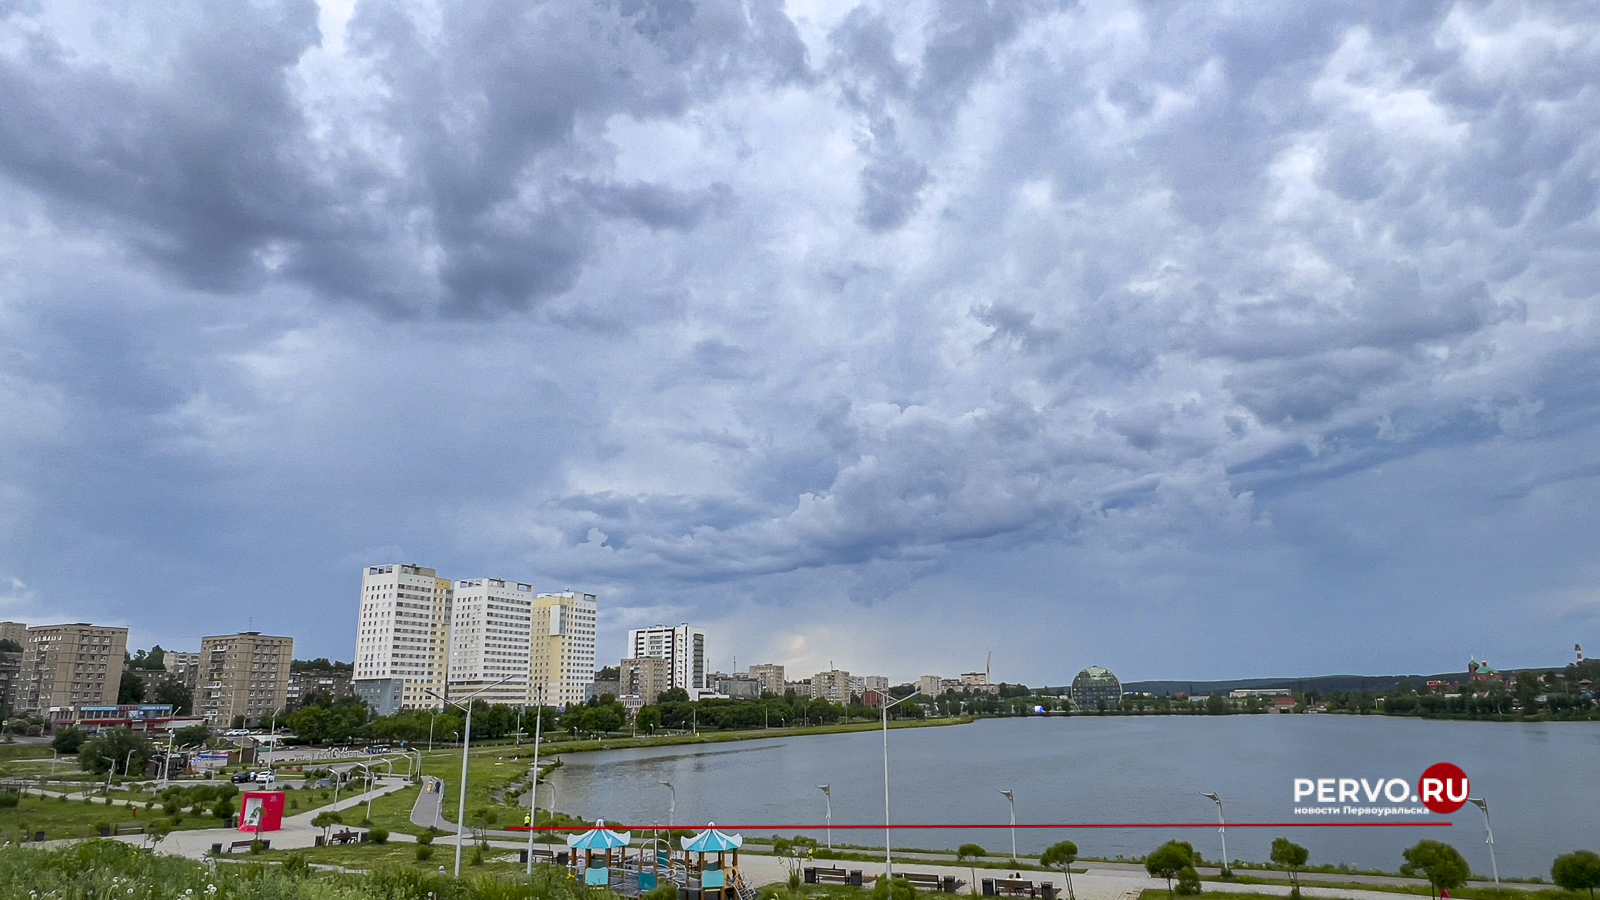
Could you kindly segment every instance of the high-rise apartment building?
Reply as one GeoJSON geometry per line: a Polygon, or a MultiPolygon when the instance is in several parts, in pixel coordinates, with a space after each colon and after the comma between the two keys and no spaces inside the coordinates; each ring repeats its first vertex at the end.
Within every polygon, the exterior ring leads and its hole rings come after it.
{"type": "Polygon", "coordinates": [[[584,703],[595,673],[595,638],[598,604],[596,595],[568,590],[563,592],[541,593],[533,600],[528,677],[530,702],[563,708],[584,703]]]}
{"type": "Polygon", "coordinates": [[[753,665],[748,670],[751,677],[761,684],[761,692],[771,694],[775,696],[783,696],[785,689],[785,677],[784,666],[776,664],[753,665]]]}
{"type": "Polygon", "coordinates": [[[640,702],[646,705],[656,703],[661,693],[670,687],[670,673],[668,660],[661,657],[641,657],[622,660],[619,666],[619,696],[640,698],[640,702]]]}
{"type": "Polygon", "coordinates": [[[357,681],[396,680],[402,708],[434,708],[443,705],[438,696],[446,694],[450,628],[452,615],[452,581],[438,577],[435,569],[415,565],[395,564],[366,567],[363,576],[353,678],[357,681]]]}
{"type": "Polygon", "coordinates": [[[195,699],[195,713],[205,717],[210,725],[227,727],[242,716],[246,723],[261,723],[285,711],[294,643],[292,638],[264,635],[258,632],[244,632],[239,634],[203,637],[201,641],[199,683],[195,699]]]}
{"type": "Polygon", "coordinates": [[[811,679],[811,695],[813,699],[824,699],[831,703],[843,704],[848,702],[851,694],[851,678],[849,672],[835,669],[817,673],[811,679]]]}
{"type": "Polygon", "coordinates": [[[77,623],[27,628],[25,634],[24,651],[17,693],[16,712],[28,714],[43,714],[52,708],[86,705],[116,705],[127,645],[128,629],[77,623]]]}
{"type": "Polygon", "coordinates": [[[28,626],[24,623],[8,621],[0,621],[0,641],[12,641],[20,647],[25,647],[28,626]]]}
{"type": "Polygon", "coordinates": [[[170,678],[193,691],[197,688],[200,665],[200,653],[166,650],[163,656],[163,669],[170,678]]]}
{"type": "Polygon", "coordinates": [[[628,646],[631,658],[652,657],[668,659],[670,668],[670,687],[681,688],[689,692],[692,699],[697,697],[696,692],[706,690],[705,635],[703,631],[683,624],[675,627],[660,625],[629,631],[628,646]]]}
{"type": "Polygon", "coordinates": [[[918,683],[919,692],[923,695],[932,698],[938,698],[943,692],[942,681],[941,677],[937,675],[926,675],[920,677],[918,683]]]}
{"type": "Polygon", "coordinates": [[[533,626],[533,605],[536,595],[531,585],[494,578],[456,580],[454,589],[448,681],[452,698],[474,695],[485,702],[522,706],[529,702],[530,645],[533,626]]]}

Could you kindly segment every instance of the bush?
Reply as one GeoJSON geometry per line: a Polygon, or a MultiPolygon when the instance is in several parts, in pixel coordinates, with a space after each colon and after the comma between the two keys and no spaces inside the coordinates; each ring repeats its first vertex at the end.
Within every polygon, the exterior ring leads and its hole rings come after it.
{"type": "Polygon", "coordinates": [[[1190,896],[1201,894],[1201,883],[1197,872],[1191,864],[1185,867],[1179,872],[1176,883],[1176,894],[1190,896]]]}
{"type": "Polygon", "coordinates": [[[389,832],[386,828],[378,827],[373,827],[368,830],[369,840],[375,844],[385,844],[389,837],[389,832]]]}
{"type": "Polygon", "coordinates": [[[305,853],[291,853],[282,865],[281,870],[286,876],[293,878],[309,877],[312,873],[312,868],[305,853]]]}
{"type": "Polygon", "coordinates": [[[485,848],[482,844],[476,844],[469,860],[469,865],[474,866],[480,866],[484,864],[486,855],[485,848]]]}
{"type": "Polygon", "coordinates": [[[250,847],[250,854],[257,855],[261,853],[267,848],[263,841],[256,839],[251,842],[250,847]]]}
{"type": "Polygon", "coordinates": [[[433,856],[434,850],[432,846],[424,844],[420,844],[416,847],[415,854],[415,858],[419,861],[428,861],[433,856]]]}
{"type": "Polygon", "coordinates": [[[8,809],[17,807],[20,801],[20,794],[15,792],[5,792],[0,794],[0,808],[8,809]]]}
{"type": "Polygon", "coordinates": [[[434,841],[434,834],[431,830],[416,837],[416,843],[421,846],[426,846],[431,845],[434,841]]]}
{"type": "Polygon", "coordinates": [[[883,878],[877,878],[871,893],[873,900],[915,900],[916,892],[909,882],[902,878],[887,879],[883,878]]]}

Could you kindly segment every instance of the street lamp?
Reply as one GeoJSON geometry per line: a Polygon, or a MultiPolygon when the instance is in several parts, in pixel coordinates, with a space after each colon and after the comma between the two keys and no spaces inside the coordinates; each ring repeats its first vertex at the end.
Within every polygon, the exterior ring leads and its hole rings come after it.
{"type": "Polygon", "coordinates": [[[831,785],[819,785],[817,786],[825,795],[826,806],[827,844],[827,848],[831,850],[831,785]]]}
{"type": "Polygon", "coordinates": [[[531,880],[533,866],[533,850],[535,830],[537,823],[537,789],[540,777],[539,760],[542,720],[542,713],[544,702],[544,684],[540,684],[538,691],[538,706],[536,707],[535,744],[532,767],[533,779],[529,792],[529,820],[527,866],[527,874],[531,880]]]}
{"type": "Polygon", "coordinates": [[[459,800],[454,869],[454,877],[460,878],[464,833],[466,791],[467,785],[473,698],[511,680],[513,676],[507,675],[495,682],[480,689],[465,697],[466,703],[464,707],[458,703],[430,690],[424,689],[441,701],[465,710],[465,720],[462,732],[462,750],[461,783],[458,789],[459,800]]]}
{"type": "Polygon", "coordinates": [[[1008,789],[998,791],[1005,797],[1010,805],[1010,814],[1011,856],[1014,863],[1017,859],[1016,840],[1016,823],[1014,797],[1013,791],[1008,789]]]}
{"type": "Polygon", "coordinates": [[[882,726],[883,759],[884,767],[886,877],[892,879],[892,846],[890,836],[890,794],[887,715],[888,708],[910,699],[920,693],[920,689],[914,689],[909,695],[886,703],[890,695],[878,689],[871,689],[880,696],[880,711],[882,726]]]}
{"type": "Polygon", "coordinates": [[[1221,876],[1230,878],[1231,872],[1226,847],[1225,824],[1222,798],[1215,792],[1201,792],[1201,795],[1213,801],[1217,804],[1219,819],[1219,834],[1221,836],[1222,854],[1221,876]]]}
{"type": "Polygon", "coordinates": [[[673,828],[675,823],[675,806],[676,796],[675,787],[671,782],[665,781],[659,781],[658,783],[668,788],[671,793],[671,805],[669,809],[669,830],[673,828]]]}
{"type": "Polygon", "coordinates": [[[1491,864],[1497,891],[1500,887],[1500,882],[1495,854],[1495,842],[1486,800],[1482,798],[1469,798],[1469,802],[1477,806],[1484,814],[1487,834],[1486,843],[1488,844],[1491,858],[1491,864]]]}

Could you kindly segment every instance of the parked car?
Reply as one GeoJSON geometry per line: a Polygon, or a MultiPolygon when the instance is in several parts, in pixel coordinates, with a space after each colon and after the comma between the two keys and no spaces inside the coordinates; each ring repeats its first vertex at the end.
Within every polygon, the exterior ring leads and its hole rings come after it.
{"type": "Polygon", "coordinates": [[[269,771],[263,771],[256,774],[254,780],[255,784],[268,785],[275,785],[277,780],[275,774],[269,771]]]}
{"type": "Polygon", "coordinates": [[[254,783],[257,773],[241,771],[233,775],[231,779],[232,783],[238,784],[245,783],[254,783]]]}

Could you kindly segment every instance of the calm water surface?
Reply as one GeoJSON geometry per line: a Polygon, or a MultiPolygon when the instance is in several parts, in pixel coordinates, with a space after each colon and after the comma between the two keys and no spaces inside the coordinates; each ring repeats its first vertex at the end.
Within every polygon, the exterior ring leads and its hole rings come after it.
{"type": "MultiPolygon", "coordinates": [[[[1575,848],[1600,849],[1600,723],[1516,724],[1423,721],[1376,716],[1281,716],[1001,719],[961,726],[898,730],[890,732],[892,812],[896,823],[1008,823],[1008,807],[1000,789],[1013,789],[1019,823],[1215,822],[1215,806],[1198,792],[1221,793],[1230,822],[1331,821],[1293,814],[1292,780],[1297,777],[1404,778],[1412,783],[1432,762],[1451,761],[1469,773],[1474,794],[1487,797],[1493,818],[1501,874],[1548,877],[1552,857],[1575,848]]],[[[677,824],[822,825],[825,799],[815,785],[831,784],[834,824],[878,825],[880,830],[833,832],[835,841],[882,846],[883,797],[881,732],[750,740],[702,747],[672,747],[571,754],[552,777],[560,811],[632,824],[667,823],[671,795],[658,781],[675,783],[677,824]]],[[[1481,813],[1471,805],[1443,819],[1451,828],[1228,828],[1229,857],[1265,862],[1272,838],[1285,835],[1310,848],[1313,863],[1346,863],[1365,868],[1398,869],[1401,849],[1426,836],[1457,845],[1477,873],[1490,871],[1481,813]]],[[[1209,829],[1018,830],[1018,850],[1033,853],[1066,836],[1087,856],[1143,854],[1171,836],[1189,840],[1209,859],[1221,857],[1217,831],[1209,829]]],[[[1010,831],[895,829],[896,846],[948,849],[972,840],[995,852],[1010,850],[1010,831]]]]}

